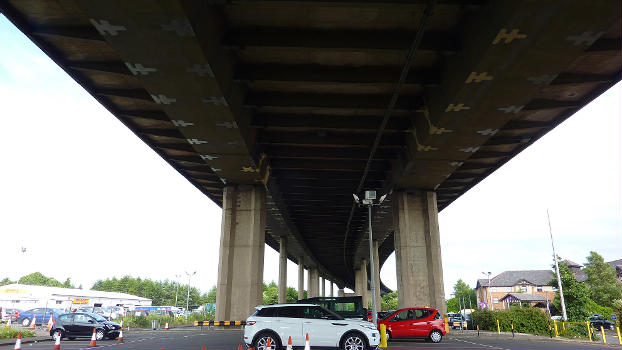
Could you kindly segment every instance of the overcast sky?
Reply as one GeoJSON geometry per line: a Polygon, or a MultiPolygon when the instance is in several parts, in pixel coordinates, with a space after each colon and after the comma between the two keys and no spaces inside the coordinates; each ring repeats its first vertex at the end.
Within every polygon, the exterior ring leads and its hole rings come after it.
{"type": "MultiPolygon", "coordinates": [[[[173,280],[186,271],[198,271],[191,283],[205,291],[216,283],[221,210],[180,175],[101,106],[0,14],[0,152],[2,159],[0,178],[0,277],[16,278],[27,273],[38,271],[62,281],[70,276],[75,284],[90,287],[96,279],[128,274],[145,278],[173,280]],[[26,254],[20,253],[20,247],[27,247],[26,254]]],[[[441,212],[440,221],[445,287],[447,296],[459,277],[473,286],[484,270],[495,275],[505,270],[548,269],[552,262],[546,212],[549,208],[558,255],[583,264],[591,249],[600,253],[607,261],[622,258],[621,153],[621,105],[622,87],[618,84],[494,173],[441,212]]],[[[264,281],[278,279],[278,253],[266,246],[264,281]]],[[[387,286],[396,288],[394,256],[390,256],[380,275],[387,286]]],[[[288,285],[297,286],[296,264],[288,262],[288,285]]]]}

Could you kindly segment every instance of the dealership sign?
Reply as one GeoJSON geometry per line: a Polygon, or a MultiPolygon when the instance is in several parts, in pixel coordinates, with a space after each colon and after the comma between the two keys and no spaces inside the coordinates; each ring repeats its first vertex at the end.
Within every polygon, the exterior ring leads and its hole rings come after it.
{"type": "Polygon", "coordinates": [[[88,298],[73,298],[72,301],[73,304],[88,304],[89,300],[88,298]]]}

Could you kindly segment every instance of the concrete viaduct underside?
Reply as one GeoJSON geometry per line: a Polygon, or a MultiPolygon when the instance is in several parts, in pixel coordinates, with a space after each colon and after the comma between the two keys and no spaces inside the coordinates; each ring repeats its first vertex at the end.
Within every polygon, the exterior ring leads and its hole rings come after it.
{"type": "Polygon", "coordinates": [[[261,298],[264,242],[281,252],[281,269],[289,259],[310,270],[307,288],[311,296],[319,293],[318,277],[323,277],[341,288],[348,287],[367,297],[370,282],[387,290],[378,279],[369,281],[366,210],[353,205],[352,194],[371,189],[390,194],[387,201],[373,212],[376,271],[394,250],[397,258],[399,304],[444,307],[437,212],[621,79],[622,51],[622,4],[619,0],[533,1],[502,0],[280,1],[222,0],[103,1],[87,0],[0,0],[1,12],[98,101],[198,189],[224,209],[220,247],[218,310],[220,319],[242,319],[261,298]]]}

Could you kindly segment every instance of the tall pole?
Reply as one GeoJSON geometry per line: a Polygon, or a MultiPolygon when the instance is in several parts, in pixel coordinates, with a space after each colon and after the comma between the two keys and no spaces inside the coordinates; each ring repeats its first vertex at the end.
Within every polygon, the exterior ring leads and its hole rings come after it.
{"type": "Polygon", "coordinates": [[[182,276],[178,275],[175,275],[176,279],[176,286],[175,303],[175,307],[177,307],[178,297],[179,278],[182,276]]]}
{"type": "Polygon", "coordinates": [[[369,204],[368,207],[369,235],[369,239],[370,267],[371,284],[372,306],[372,321],[375,326],[377,323],[377,310],[375,288],[376,288],[375,283],[374,258],[373,245],[372,222],[372,204],[369,204]]]}
{"type": "Polygon", "coordinates": [[[567,321],[567,316],[564,297],[559,269],[556,252],[555,251],[554,243],[551,226],[550,218],[549,213],[547,208],[547,216],[552,247],[554,264],[555,264],[555,268],[557,279],[558,286],[560,294],[560,298],[562,310],[562,316],[564,321],[567,321]]]}
{"type": "Polygon", "coordinates": [[[188,280],[187,297],[186,310],[185,315],[186,321],[187,323],[188,316],[189,300],[190,286],[190,282],[191,278],[195,273],[196,275],[196,271],[195,270],[192,274],[185,272],[188,276],[188,280]]]}

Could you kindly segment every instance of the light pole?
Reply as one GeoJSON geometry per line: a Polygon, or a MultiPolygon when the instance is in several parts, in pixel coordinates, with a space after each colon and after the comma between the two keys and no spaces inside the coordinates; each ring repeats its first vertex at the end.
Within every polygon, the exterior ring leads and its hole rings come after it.
{"type": "Polygon", "coordinates": [[[483,272],[481,273],[488,276],[487,299],[489,299],[490,304],[489,305],[489,309],[491,310],[495,309],[494,308],[492,301],[492,296],[490,292],[490,287],[491,280],[490,275],[491,277],[491,272],[483,272]]]}
{"type": "MultiPolygon", "coordinates": [[[[368,221],[369,225],[368,229],[369,233],[369,247],[370,275],[371,283],[370,287],[372,296],[372,322],[375,326],[377,323],[377,308],[376,297],[375,274],[374,253],[373,244],[372,221],[372,206],[376,205],[380,205],[386,198],[386,194],[381,196],[377,204],[374,204],[374,200],[376,199],[376,191],[365,191],[365,198],[362,202],[362,205],[368,207],[368,221]]],[[[356,194],[353,194],[354,199],[357,204],[360,204],[360,200],[356,194]]]]}
{"type": "Polygon", "coordinates": [[[177,307],[178,297],[179,278],[182,276],[177,274],[175,275],[176,279],[176,286],[175,303],[175,307],[177,307]]]}
{"type": "Polygon", "coordinates": [[[186,321],[187,323],[188,315],[189,300],[190,286],[190,282],[191,278],[195,273],[196,275],[196,271],[195,271],[191,274],[186,271],[187,272],[185,272],[188,277],[188,282],[187,297],[186,310],[185,315],[186,321]]]}
{"type": "Polygon", "coordinates": [[[547,217],[548,221],[552,247],[553,254],[553,258],[555,266],[556,273],[558,286],[560,294],[560,301],[561,303],[563,320],[567,322],[567,316],[564,297],[561,280],[558,263],[557,256],[555,250],[551,226],[549,213],[547,208],[547,217]]]}

